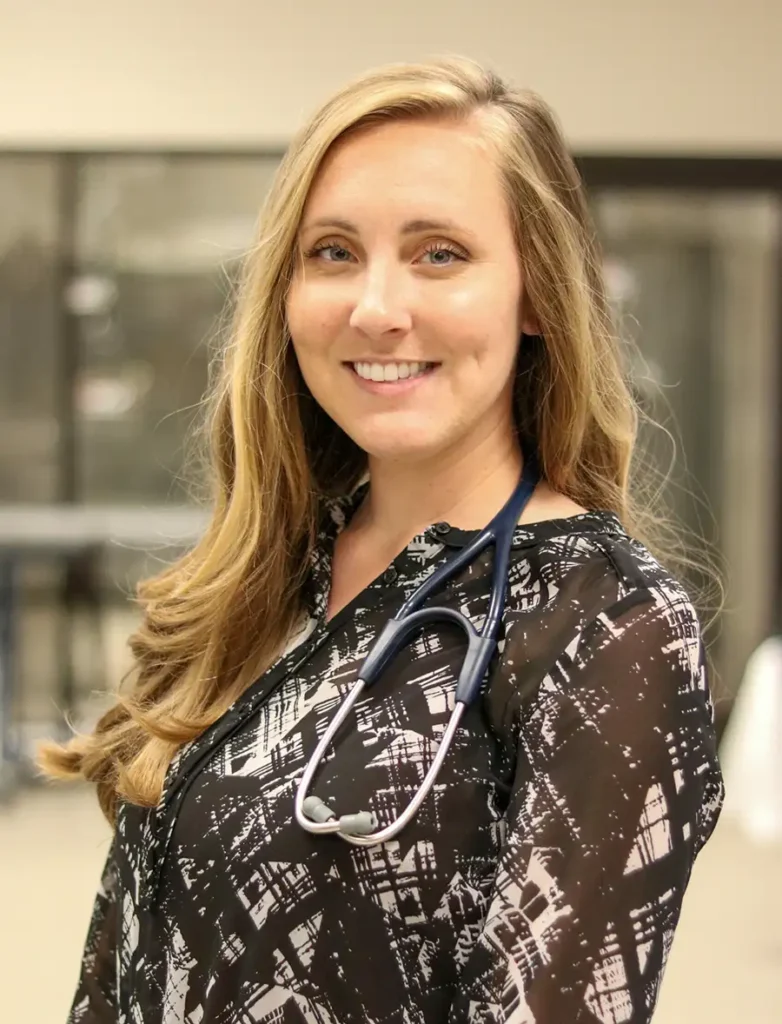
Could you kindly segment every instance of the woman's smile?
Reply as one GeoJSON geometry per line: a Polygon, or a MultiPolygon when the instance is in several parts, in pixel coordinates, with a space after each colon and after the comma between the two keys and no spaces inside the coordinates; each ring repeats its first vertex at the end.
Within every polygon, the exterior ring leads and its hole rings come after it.
{"type": "Polygon", "coordinates": [[[426,384],[442,364],[433,362],[417,361],[357,361],[343,364],[350,373],[353,382],[367,393],[383,396],[395,396],[411,392],[426,384]]]}

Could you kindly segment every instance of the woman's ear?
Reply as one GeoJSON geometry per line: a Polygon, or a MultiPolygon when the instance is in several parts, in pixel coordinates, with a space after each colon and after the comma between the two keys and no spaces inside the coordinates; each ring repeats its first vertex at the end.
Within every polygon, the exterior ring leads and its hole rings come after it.
{"type": "Polygon", "coordinates": [[[539,336],[541,333],[538,319],[532,307],[531,302],[525,290],[525,292],[522,298],[520,313],[521,329],[521,333],[525,335],[535,336],[539,336]]]}

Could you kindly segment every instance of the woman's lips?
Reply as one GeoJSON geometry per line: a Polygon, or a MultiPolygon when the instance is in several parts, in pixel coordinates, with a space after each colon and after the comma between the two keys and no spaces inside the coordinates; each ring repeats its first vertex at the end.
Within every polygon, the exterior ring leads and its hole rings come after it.
{"type": "Polygon", "coordinates": [[[434,363],[423,372],[416,376],[394,381],[378,381],[366,379],[358,374],[353,363],[343,364],[352,377],[355,383],[363,390],[371,394],[389,397],[405,394],[412,391],[426,382],[434,375],[439,368],[440,364],[434,363]]]}

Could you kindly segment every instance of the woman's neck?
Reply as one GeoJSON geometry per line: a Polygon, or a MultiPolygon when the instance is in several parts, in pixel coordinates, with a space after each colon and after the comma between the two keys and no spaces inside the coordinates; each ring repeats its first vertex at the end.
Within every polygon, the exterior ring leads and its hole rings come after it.
{"type": "Polygon", "coordinates": [[[395,550],[404,546],[410,538],[434,522],[446,521],[461,529],[482,529],[509,497],[519,479],[523,466],[522,454],[516,437],[511,435],[503,438],[488,437],[472,447],[452,454],[441,454],[436,459],[414,463],[369,459],[370,487],[366,498],[351,524],[352,531],[371,536],[380,544],[395,550]]]}

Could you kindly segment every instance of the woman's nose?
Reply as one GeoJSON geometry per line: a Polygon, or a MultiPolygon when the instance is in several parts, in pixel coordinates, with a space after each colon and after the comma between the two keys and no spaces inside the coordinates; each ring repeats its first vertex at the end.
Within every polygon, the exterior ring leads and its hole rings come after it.
{"type": "Polygon", "coordinates": [[[393,279],[393,275],[386,273],[366,274],[363,280],[350,317],[350,326],[371,336],[383,335],[391,331],[409,330],[411,324],[411,317],[402,282],[393,279]]]}

